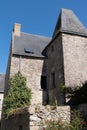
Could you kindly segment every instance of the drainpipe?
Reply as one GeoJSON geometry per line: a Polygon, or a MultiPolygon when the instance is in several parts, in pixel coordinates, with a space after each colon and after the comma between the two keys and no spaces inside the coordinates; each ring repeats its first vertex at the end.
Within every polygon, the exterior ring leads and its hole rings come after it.
{"type": "Polygon", "coordinates": [[[21,73],[21,55],[19,58],[19,68],[18,72],[21,73]]]}

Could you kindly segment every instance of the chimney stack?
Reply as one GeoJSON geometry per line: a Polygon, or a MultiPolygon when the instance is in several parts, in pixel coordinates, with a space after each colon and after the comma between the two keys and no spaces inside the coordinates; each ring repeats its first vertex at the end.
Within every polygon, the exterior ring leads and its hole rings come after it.
{"type": "Polygon", "coordinates": [[[20,36],[21,28],[21,24],[17,23],[14,24],[14,30],[13,28],[14,35],[19,36],[20,36]]]}

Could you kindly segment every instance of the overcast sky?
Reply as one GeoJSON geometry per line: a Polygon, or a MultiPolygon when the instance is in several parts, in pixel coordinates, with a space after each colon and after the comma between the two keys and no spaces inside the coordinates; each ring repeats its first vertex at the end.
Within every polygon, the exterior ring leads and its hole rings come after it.
{"type": "Polygon", "coordinates": [[[59,13],[61,8],[65,8],[73,10],[85,27],[87,27],[87,0],[0,0],[0,46],[0,73],[5,73],[6,70],[8,57],[10,44],[11,40],[12,28],[13,30],[14,23],[20,23],[22,26],[21,31],[24,32],[32,34],[35,34],[47,36],[51,37],[53,33],[56,23],[59,13]]]}

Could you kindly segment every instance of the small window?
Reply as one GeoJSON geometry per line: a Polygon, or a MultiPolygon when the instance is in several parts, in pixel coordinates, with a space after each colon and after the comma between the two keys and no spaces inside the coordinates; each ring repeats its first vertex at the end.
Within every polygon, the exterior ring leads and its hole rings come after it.
{"type": "Polygon", "coordinates": [[[32,48],[24,48],[25,53],[29,53],[34,54],[34,52],[32,48]]]}
{"type": "Polygon", "coordinates": [[[52,88],[56,87],[55,82],[55,74],[54,71],[51,75],[52,84],[52,88]]]}
{"type": "Polygon", "coordinates": [[[46,76],[41,76],[41,88],[43,89],[47,89],[46,78],[46,76]]]}
{"type": "Polygon", "coordinates": [[[19,127],[19,130],[23,130],[23,126],[21,124],[19,127]]]}

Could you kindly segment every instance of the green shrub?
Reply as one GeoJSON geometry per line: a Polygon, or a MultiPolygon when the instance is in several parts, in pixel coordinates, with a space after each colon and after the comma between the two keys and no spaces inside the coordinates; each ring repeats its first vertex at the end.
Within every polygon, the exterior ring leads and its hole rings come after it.
{"type": "Polygon", "coordinates": [[[13,76],[9,81],[9,87],[8,94],[4,99],[3,106],[4,114],[4,118],[6,118],[12,114],[13,114],[16,109],[23,108],[29,105],[30,105],[31,95],[32,95],[31,90],[31,89],[26,86],[26,79],[27,78],[23,77],[19,72],[13,76]]]}

